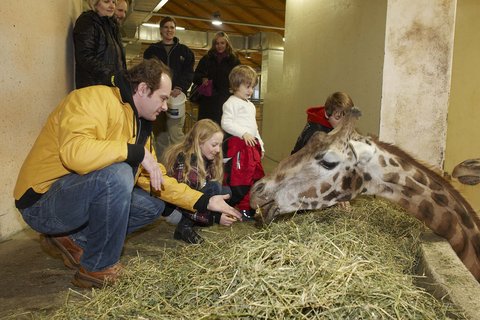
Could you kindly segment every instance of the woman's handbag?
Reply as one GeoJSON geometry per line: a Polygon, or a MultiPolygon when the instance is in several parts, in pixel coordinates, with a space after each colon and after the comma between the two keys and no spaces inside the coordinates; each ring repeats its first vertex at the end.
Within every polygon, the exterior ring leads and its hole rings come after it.
{"type": "Polygon", "coordinates": [[[198,87],[198,90],[201,95],[209,97],[212,96],[213,87],[213,83],[212,80],[208,80],[198,87]]]}
{"type": "Polygon", "coordinates": [[[193,84],[190,91],[189,96],[189,100],[194,103],[196,103],[200,100],[202,96],[206,96],[208,97],[212,95],[213,88],[213,84],[212,80],[209,80],[205,83],[200,84],[202,85],[193,84]]]}

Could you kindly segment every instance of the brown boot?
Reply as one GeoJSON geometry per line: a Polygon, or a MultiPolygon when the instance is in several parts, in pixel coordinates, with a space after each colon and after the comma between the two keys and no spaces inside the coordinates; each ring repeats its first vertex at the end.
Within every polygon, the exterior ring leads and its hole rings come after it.
{"type": "Polygon", "coordinates": [[[68,236],[58,237],[46,235],[41,235],[41,241],[47,251],[56,254],[60,253],[63,260],[65,266],[70,269],[75,270],[80,267],[80,259],[83,254],[83,249],[79,246],[68,236]]]}
{"type": "Polygon", "coordinates": [[[82,267],[77,271],[72,282],[75,286],[83,288],[90,288],[94,287],[97,288],[101,288],[105,286],[114,284],[118,279],[122,273],[123,267],[120,263],[118,263],[104,270],[91,272],[86,270],[82,267]]]}

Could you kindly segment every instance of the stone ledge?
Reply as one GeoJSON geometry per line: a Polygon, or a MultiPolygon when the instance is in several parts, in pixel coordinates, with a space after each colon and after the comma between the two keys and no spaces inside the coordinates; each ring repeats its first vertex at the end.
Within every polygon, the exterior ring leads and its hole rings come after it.
{"type": "Polygon", "coordinates": [[[436,235],[429,231],[422,235],[421,256],[418,268],[418,274],[426,276],[418,280],[418,285],[426,289],[438,299],[446,299],[450,301],[466,314],[465,315],[472,320],[480,320],[480,304],[478,303],[480,295],[480,284],[466,268],[446,240],[436,235]]]}

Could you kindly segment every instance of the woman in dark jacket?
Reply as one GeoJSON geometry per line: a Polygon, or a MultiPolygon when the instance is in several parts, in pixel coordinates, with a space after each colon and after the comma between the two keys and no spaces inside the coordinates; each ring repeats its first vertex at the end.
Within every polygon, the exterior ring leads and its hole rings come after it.
{"type": "Polygon", "coordinates": [[[121,35],[118,26],[113,19],[115,7],[115,0],[88,0],[91,10],[82,13],[77,20],[73,32],[73,36],[75,48],[75,71],[76,89],[92,85],[103,84],[109,84],[111,75],[116,72],[126,68],[125,58],[121,40],[121,35]]]}
{"type": "Polygon", "coordinates": [[[223,104],[228,99],[231,94],[229,90],[229,81],[228,77],[231,70],[240,63],[233,49],[229,38],[227,34],[223,32],[217,32],[212,41],[212,46],[206,55],[201,58],[195,71],[193,82],[198,85],[205,83],[211,79],[213,87],[211,96],[202,96],[199,101],[199,109],[198,120],[207,118],[216,122],[220,125],[221,121],[223,104]]]}

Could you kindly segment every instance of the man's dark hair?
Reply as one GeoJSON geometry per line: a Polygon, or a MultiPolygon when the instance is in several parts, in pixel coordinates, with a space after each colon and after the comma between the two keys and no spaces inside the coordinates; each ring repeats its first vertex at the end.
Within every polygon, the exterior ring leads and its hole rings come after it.
{"type": "Polygon", "coordinates": [[[162,73],[166,73],[171,79],[171,72],[168,66],[167,66],[157,59],[147,59],[142,61],[142,62],[127,70],[126,76],[131,86],[134,95],[137,90],[138,86],[141,82],[145,82],[150,90],[150,95],[155,91],[160,88],[160,81],[162,73]]]}
{"type": "Polygon", "coordinates": [[[173,22],[175,27],[176,27],[177,24],[175,19],[173,17],[167,16],[163,18],[160,22],[160,28],[162,28],[165,24],[165,23],[169,22],[173,22]]]}

